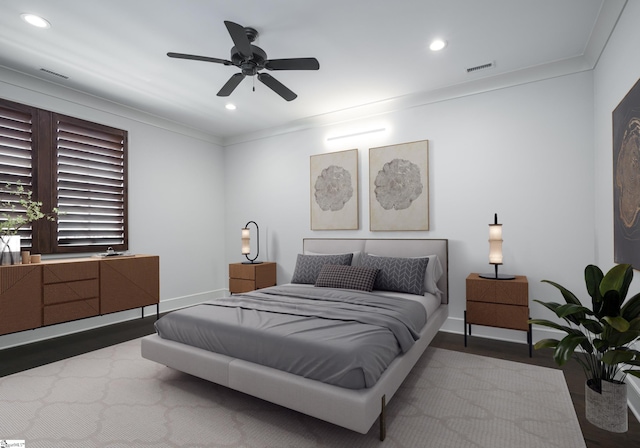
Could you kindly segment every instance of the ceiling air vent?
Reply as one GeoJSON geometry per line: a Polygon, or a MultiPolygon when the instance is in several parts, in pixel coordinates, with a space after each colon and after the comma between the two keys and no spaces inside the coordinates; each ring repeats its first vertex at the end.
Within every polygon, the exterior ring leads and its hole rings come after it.
{"type": "Polygon", "coordinates": [[[483,64],[476,66],[467,68],[466,71],[467,73],[471,73],[495,67],[495,63],[494,62],[491,62],[483,64]]]}
{"type": "Polygon", "coordinates": [[[40,68],[40,71],[44,72],[51,75],[62,78],[63,79],[69,79],[69,77],[65,75],[43,68],[40,68]]]}

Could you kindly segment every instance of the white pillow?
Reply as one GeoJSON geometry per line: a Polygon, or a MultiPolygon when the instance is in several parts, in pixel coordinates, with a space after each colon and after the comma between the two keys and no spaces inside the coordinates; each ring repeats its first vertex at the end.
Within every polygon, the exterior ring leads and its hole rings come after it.
{"type": "MultiPolygon", "coordinates": [[[[413,257],[405,257],[408,258],[428,258],[429,260],[427,264],[425,276],[425,291],[440,297],[442,291],[437,286],[437,281],[440,279],[444,272],[440,261],[437,255],[427,255],[429,256],[413,257]]],[[[384,255],[373,254],[369,253],[370,256],[382,256],[384,255]]],[[[352,265],[356,264],[352,260],[352,265]]]]}

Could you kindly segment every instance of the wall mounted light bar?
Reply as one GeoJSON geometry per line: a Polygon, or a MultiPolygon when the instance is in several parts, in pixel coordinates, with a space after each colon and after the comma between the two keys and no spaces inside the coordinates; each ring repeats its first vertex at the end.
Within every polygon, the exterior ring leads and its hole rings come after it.
{"type": "Polygon", "coordinates": [[[378,129],[373,129],[360,132],[331,137],[327,138],[327,141],[331,141],[339,139],[357,136],[359,136],[372,133],[381,132],[386,130],[386,128],[376,128],[378,129]]]}

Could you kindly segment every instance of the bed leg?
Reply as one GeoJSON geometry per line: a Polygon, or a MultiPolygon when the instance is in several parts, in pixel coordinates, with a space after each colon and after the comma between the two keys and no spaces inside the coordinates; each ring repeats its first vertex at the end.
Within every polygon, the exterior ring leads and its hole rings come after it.
{"type": "Polygon", "coordinates": [[[384,441],[386,437],[386,397],[384,394],[381,399],[381,410],[379,422],[380,430],[380,441],[384,441]]]}

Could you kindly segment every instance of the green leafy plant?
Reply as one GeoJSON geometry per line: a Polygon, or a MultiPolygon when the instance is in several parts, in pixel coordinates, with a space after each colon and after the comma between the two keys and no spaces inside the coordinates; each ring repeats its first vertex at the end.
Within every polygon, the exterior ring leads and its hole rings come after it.
{"type": "Polygon", "coordinates": [[[535,344],[535,348],[554,348],[554,361],[561,366],[573,357],[583,368],[589,385],[599,391],[601,387],[601,381],[623,382],[627,374],[640,377],[640,352],[631,347],[640,338],[640,293],[625,301],[633,276],[633,268],[627,264],[615,265],[605,276],[600,268],[589,264],[585,269],[585,280],[587,292],[591,298],[592,309],[586,308],[572,292],[557,283],[547,280],[542,281],[551,284],[560,291],[566,304],[536,300],[570,325],[564,325],[544,319],[531,319],[530,323],[556,329],[567,333],[563,339],[543,339],[535,344]]]}
{"type": "Polygon", "coordinates": [[[0,236],[16,235],[21,227],[32,222],[45,218],[50,221],[55,221],[60,212],[56,207],[49,213],[42,212],[42,202],[32,200],[32,190],[25,190],[23,184],[19,183],[15,185],[7,184],[2,192],[8,199],[3,200],[0,206],[3,211],[0,214],[0,236]]]}

